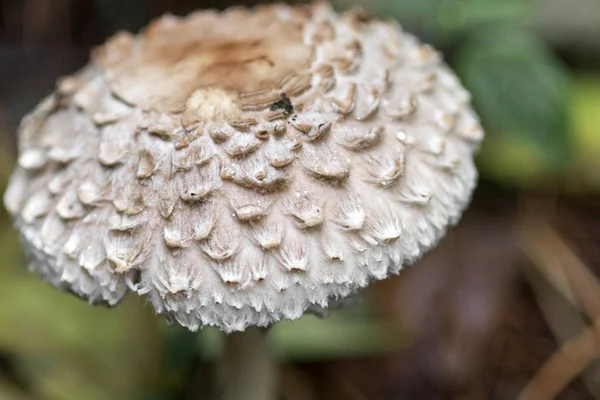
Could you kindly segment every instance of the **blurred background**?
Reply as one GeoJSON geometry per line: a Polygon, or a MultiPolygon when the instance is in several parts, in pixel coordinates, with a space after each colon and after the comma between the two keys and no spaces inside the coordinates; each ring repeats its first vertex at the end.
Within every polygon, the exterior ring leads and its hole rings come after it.
{"type": "MultiPolygon", "coordinates": [[[[281,399],[517,399],[600,399],[600,196],[600,0],[336,0],[336,8],[362,7],[374,15],[398,19],[404,28],[439,48],[470,90],[488,133],[479,157],[481,180],[470,210],[435,251],[397,277],[372,285],[359,301],[323,320],[308,316],[293,323],[280,323],[272,331],[274,351],[281,363],[281,399]]],[[[67,294],[60,293],[26,270],[26,263],[6,212],[0,208],[0,400],[143,400],[210,399],[213,392],[214,360],[219,354],[224,337],[210,328],[197,335],[165,324],[142,300],[131,296],[116,309],[95,308],[67,294]]],[[[235,4],[253,4],[257,1],[181,0],[0,0],[0,189],[4,189],[16,155],[15,134],[20,118],[53,89],[56,78],[84,66],[90,49],[121,28],[136,31],[163,12],[183,14],[197,8],[223,8],[235,4]]]]}

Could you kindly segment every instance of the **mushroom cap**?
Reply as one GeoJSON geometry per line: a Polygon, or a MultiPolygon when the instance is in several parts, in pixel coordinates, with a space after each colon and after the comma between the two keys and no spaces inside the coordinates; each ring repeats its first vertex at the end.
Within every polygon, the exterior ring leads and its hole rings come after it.
{"type": "Polygon", "coordinates": [[[477,174],[472,158],[484,133],[469,103],[471,97],[435,50],[402,30],[396,23],[368,19],[359,12],[336,14],[325,3],[306,6],[268,5],[253,9],[235,8],[223,12],[203,11],[181,18],[167,15],[155,21],[139,35],[120,33],[92,52],[91,62],[76,74],[59,80],[56,90],[23,119],[19,132],[20,153],[17,167],[4,198],[32,260],[30,268],[56,286],[97,303],[117,304],[129,290],[146,296],[159,314],[192,330],[211,325],[227,332],[298,318],[311,307],[323,308],[419,259],[458,220],[476,184],[477,174]]]}

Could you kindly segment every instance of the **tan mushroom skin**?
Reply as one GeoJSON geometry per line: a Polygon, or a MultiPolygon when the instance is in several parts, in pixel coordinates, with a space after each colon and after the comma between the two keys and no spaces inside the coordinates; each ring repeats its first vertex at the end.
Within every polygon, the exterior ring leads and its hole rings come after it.
{"type": "Polygon", "coordinates": [[[359,13],[336,14],[324,3],[307,6],[270,5],[252,9],[234,8],[221,13],[204,11],[181,18],[165,15],[137,36],[122,32],[93,52],[91,63],[75,75],[59,80],[57,90],[21,121],[19,164],[5,195],[5,203],[15,220],[32,260],[30,268],[55,285],[97,303],[117,304],[129,290],[146,296],[158,313],[192,330],[211,325],[228,332],[300,317],[309,308],[326,306],[414,262],[455,224],[469,201],[478,176],[472,159],[484,134],[467,92],[434,49],[401,30],[397,23],[366,19],[359,13]]]}

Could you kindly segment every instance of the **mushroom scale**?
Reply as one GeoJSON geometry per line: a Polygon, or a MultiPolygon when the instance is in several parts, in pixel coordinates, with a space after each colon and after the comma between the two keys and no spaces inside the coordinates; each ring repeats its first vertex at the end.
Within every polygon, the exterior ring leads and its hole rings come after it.
{"type": "Polygon", "coordinates": [[[193,13],[186,17],[163,16],[137,36],[121,32],[93,52],[91,62],[80,72],[59,81],[56,92],[44,100],[20,124],[20,160],[4,197],[32,261],[30,267],[54,285],[97,303],[117,304],[129,290],[146,296],[159,314],[190,329],[213,326],[227,332],[298,318],[310,308],[322,308],[418,260],[458,219],[469,201],[478,176],[472,159],[484,134],[478,119],[470,107],[470,96],[436,51],[391,22],[369,20],[354,11],[338,15],[323,3],[306,6],[275,5],[193,13]]]}

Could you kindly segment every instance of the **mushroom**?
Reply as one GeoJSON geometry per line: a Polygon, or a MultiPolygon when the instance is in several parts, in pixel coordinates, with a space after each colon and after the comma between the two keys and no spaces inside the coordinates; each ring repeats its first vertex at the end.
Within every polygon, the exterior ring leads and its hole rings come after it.
{"type": "Polygon", "coordinates": [[[283,319],[294,320],[313,308],[321,309],[366,287],[370,282],[399,273],[403,266],[414,263],[441,239],[448,227],[456,223],[469,201],[478,176],[473,160],[483,133],[467,92],[436,51],[401,29],[396,23],[368,19],[356,12],[337,14],[324,3],[303,6],[269,5],[253,9],[233,8],[222,12],[202,11],[183,18],[167,15],[155,21],[139,35],[120,33],[92,52],[90,63],[76,74],[60,80],[56,90],[23,120],[19,130],[20,150],[19,163],[4,198],[31,258],[30,268],[56,286],[95,303],[117,304],[129,291],[146,296],[159,315],[193,330],[212,325],[228,333],[256,326],[265,327],[283,319]]]}

